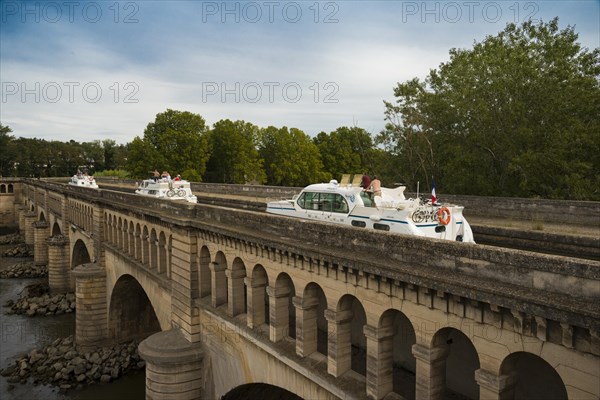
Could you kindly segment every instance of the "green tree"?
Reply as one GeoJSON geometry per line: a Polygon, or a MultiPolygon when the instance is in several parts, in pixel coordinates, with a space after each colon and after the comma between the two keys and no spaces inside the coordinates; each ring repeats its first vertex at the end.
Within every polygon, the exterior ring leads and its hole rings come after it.
{"type": "Polygon", "coordinates": [[[287,127],[278,128],[271,126],[261,130],[259,144],[259,154],[264,161],[267,183],[271,185],[292,186],[302,186],[330,179],[330,175],[324,172],[318,148],[312,141],[310,137],[300,130],[295,128],[288,129],[287,127]]]}
{"type": "Polygon", "coordinates": [[[206,174],[207,180],[211,182],[234,183],[240,184],[252,181],[264,184],[266,177],[257,148],[259,128],[253,124],[242,121],[232,121],[228,119],[216,122],[209,134],[209,141],[212,149],[211,156],[208,162],[206,174]]]}
{"type": "Polygon", "coordinates": [[[386,102],[386,128],[378,137],[378,141],[400,158],[399,165],[411,182],[428,182],[432,175],[436,175],[436,185],[448,192],[468,194],[578,199],[600,199],[600,150],[600,61],[600,49],[588,50],[577,43],[578,36],[572,27],[559,30],[558,19],[546,23],[525,22],[520,26],[510,24],[496,36],[489,36],[469,49],[450,49],[450,60],[430,72],[425,81],[414,79],[400,84],[394,89],[395,103],[386,102]]]}
{"type": "Polygon", "coordinates": [[[180,173],[187,179],[199,180],[204,173],[210,153],[205,121],[200,115],[185,111],[167,109],[164,113],[157,114],[154,122],[149,123],[145,129],[143,140],[136,137],[129,148],[128,161],[128,168],[133,177],[146,177],[151,169],[166,170],[173,174],[180,173]]]}
{"type": "Polygon", "coordinates": [[[354,127],[340,127],[329,134],[322,132],[317,135],[313,140],[319,149],[325,170],[335,178],[339,180],[344,173],[361,173],[367,171],[378,173],[373,170],[373,162],[374,152],[373,141],[370,134],[362,128],[354,127]]]}
{"type": "Polygon", "coordinates": [[[15,137],[9,134],[12,132],[11,127],[3,126],[0,122],[0,149],[3,149],[0,152],[0,176],[14,176],[15,174],[16,148],[14,143],[15,137]]]}

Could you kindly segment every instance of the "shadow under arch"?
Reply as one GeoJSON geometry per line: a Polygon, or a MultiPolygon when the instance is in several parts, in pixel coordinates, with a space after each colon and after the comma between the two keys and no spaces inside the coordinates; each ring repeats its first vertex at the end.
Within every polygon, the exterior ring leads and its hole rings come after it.
{"type": "Polygon", "coordinates": [[[526,352],[517,352],[511,354],[504,359],[501,366],[501,374],[506,375],[514,375],[515,383],[513,391],[514,396],[509,398],[517,400],[536,399],[559,400],[568,399],[566,388],[558,372],[547,362],[542,358],[534,354],[526,352]]]}
{"type": "Polygon", "coordinates": [[[60,226],[58,223],[59,222],[54,222],[54,224],[52,226],[51,236],[57,236],[62,234],[60,226]]]}
{"type": "Polygon", "coordinates": [[[394,335],[386,339],[391,350],[391,355],[388,367],[392,372],[392,391],[407,399],[414,399],[416,395],[415,391],[416,385],[416,360],[412,353],[412,347],[416,342],[416,334],[413,325],[404,313],[396,309],[387,309],[381,316],[379,320],[378,329],[382,331],[392,331],[394,335]]]}
{"type": "Polygon", "coordinates": [[[455,328],[449,327],[445,327],[436,332],[433,338],[433,347],[442,347],[447,346],[449,351],[445,360],[446,384],[446,397],[455,398],[457,393],[463,398],[474,399],[479,399],[479,386],[475,379],[475,371],[480,368],[480,363],[478,354],[471,340],[461,331],[455,328]]]}
{"type": "Polygon", "coordinates": [[[245,400],[249,399],[272,400],[303,400],[301,397],[287,390],[277,386],[263,383],[252,383],[241,385],[233,389],[223,396],[222,395],[221,400],[245,400]]]}
{"type": "Polygon", "coordinates": [[[86,245],[82,240],[78,239],[75,243],[73,248],[73,252],[71,260],[71,269],[72,269],[82,264],[90,263],[91,259],[86,245]]]}
{"type": "Polygon", "coordinates": [[[134,277],[130,275],[123,275],[117,281],[113,289],[110,301],[109,310],[109,337],[119,342],[145,338],[154,333],[161,331],[160,325],[154,309],[146,293],[142,287],[134,277]]]}

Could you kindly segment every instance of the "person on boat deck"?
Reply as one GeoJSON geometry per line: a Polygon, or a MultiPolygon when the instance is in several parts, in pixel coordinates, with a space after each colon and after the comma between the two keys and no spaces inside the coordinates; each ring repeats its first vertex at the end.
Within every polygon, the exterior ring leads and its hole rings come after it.
{"type": "Polygon", "coordinates": [[[150,172],[152,175],[151,179],[155,181],[155,182],[158,181],[159,177],[160,177],[160,173],[155,169],[154,171],[150,171],[150,172]]]}
{"type": "Polygon", "coordinates": [[[162,175],[162,179],[165,181],[167,181],[171,180],[171,176],[170,175],[167,171],[163,171],[162,175]]]}
{"type": "Polygon", "coordinates": [[[174,179],[174,181],[180,181],[181,179],[181,177],[179,173],[174,179]]]}
{"type": "Polygon", "coordinates": [[[360,186],[361,188],[362,186],[363,190],[368,190],[370,186],[371,182],[370,178],[366,172],[364,172],[362,178],[360,186]]]}
{"type": "Polygon", "coordinates": [[[377,176],[375,174],[373,181],[371,181],[371,188],[373,192],[373,196],[381,196],[382,193],[381,188],[381,183],[377,176]]]}

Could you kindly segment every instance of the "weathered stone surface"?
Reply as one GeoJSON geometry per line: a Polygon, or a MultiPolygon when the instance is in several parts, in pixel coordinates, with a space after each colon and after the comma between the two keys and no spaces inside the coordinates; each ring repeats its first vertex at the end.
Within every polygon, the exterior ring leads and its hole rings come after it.
{"type": "Polygon", "coordinates": [[[91,384],[97,382],[107,383],[124,375],[130,371],[143,369],[145,364],[137,353],[137,342],[135,341],[107,347],[100,347],[92,351],[83,352],[73,344],[73,336],[56,339],[52,344],[40,349],[34,349],[27,354],[22,356],[12,365],[4,369],[0,369],[0,375],[7,378],[8,383],[24,382],[31,377],[35,383],[50,384],[57,386],[63,391],[82,385],[91,384]]]}

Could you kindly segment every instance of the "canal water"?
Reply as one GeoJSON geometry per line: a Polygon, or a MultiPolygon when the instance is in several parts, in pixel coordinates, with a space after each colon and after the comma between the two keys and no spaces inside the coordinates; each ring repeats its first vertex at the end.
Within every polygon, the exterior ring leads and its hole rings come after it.
{"type": "MultiPolygon", "coordinates": [[[[58,338],[66,337],[75,334],[75,313],[53,316],[44,316],[31,317],[16,314],[6,315],[7,308],[1,307],[0,312],[0,368],[5,368],[14,364],[19,357],[35,348],[41,348],[51,343],[58,338]]],[[[145,400],[145,374],[143,370],[126,376],[107,384],[93,384],[78,390],[71,390],[62,394],[56,386],[34,385],[31,378],[26,384],[17,383],[13,384],[8,383],[5,377],[0,377],[0,399],[5,400],[37,399],[52,400],[145,400]]],[[[0,279],[0,305],[2,306],[10,299],[16,301],[26,285],[43,281],[43,279],[0,279]]],[[[17,258],[0,257],[0,270],[6,269],[14,264],[27,259],[17,258]]],[[[0,245],[0,255],[10,248],[15,246],[11,245],[0,245]]]]}

